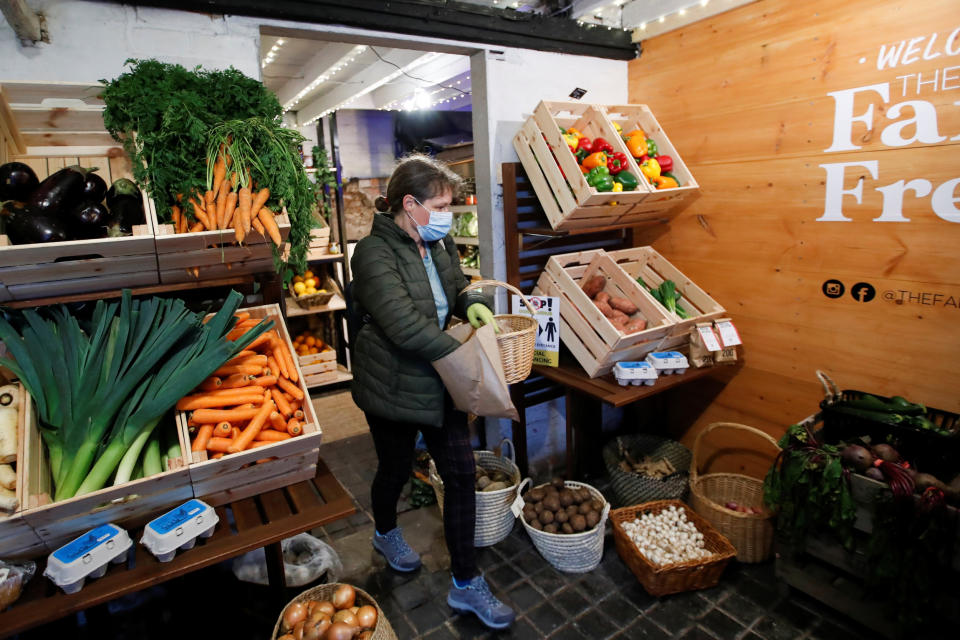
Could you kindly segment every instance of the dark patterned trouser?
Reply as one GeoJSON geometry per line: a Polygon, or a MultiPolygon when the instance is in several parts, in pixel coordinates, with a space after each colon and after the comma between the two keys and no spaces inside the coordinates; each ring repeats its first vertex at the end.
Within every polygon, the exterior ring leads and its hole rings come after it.
{"type": "Polygon", "coordinates": [[[397,504],[404,486],[411,476],[417,432],[421,432],[444,485],[444,529],[446,542],[451,558],[451,569],[454,577],[461,581],[469,580],[478,574],[474,544],[475,526],[475,463],[465,413],[448,409],[444,426],[440,428],[390,420],[369,413],[365,414],[374,442],[378,458],[378,468],[371,487],[372,507],[377,531],[385,534],[397,526],[397,504]]]}

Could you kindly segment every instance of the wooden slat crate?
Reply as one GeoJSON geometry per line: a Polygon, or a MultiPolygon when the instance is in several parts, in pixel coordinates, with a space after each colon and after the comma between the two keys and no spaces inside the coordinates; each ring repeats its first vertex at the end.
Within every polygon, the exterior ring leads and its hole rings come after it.
{"type": "Polygon", "coordinates": [[[650,288],[656,288],[666,279],[672,280],[676,285],[677,290],[682,296],[679,303],[690,317],[683,319],[670,312],[666,312],[677,319],[672,332],[672,336],[687,335],[696,323],[704,322],[721,317],[726,313],[723,307],[661,255],[651,247],[638,247],[607,252],[608,256],[635,281],[639,276],[650,288]]]}
{"type": "MultiPolygon", "coordinates": [[[[170,461],[170,470],[118,486],[109,486],[91,493],[57,502],[52,501],[51,471],[38,426],[38,419],[32,399],[25,392],[25,447],[24,451],[27,501],[22,516],[51,552],[78,535],[97,526],[110,522],[126,527],[140,526],[165,510],[193,497],[185,457],[170,461]]],[[[182,451],[189,451],[188,445],[180,436],[173,418],[160,422],[156,429],[176,429],[182,451]]]]}
{"type": "MultiPolygon", "coordinates": [[[[272,241],[254,229],[245,237],[243,246],[237,244],[233,230],[223,230],[176,234],[172,224],[158,222],[156,204],[152,203],[150,217],[155,229],[155,241],[160,283],[169,284],[195,280],[213,279],[245,274],[270,272],[274,270],[272,241]],[[198,273],[192,271],[196,268],[198,273]]],[[[277,214],[276,220],[282,238],[285,242],[291,232],[288,214],[277,214]]]]}
{"type": "MultiPolygon", "coordinates": [[[[675,164],[670,172],[677,178],[681,186],[674,188],[658,190],[652,187],[656,196],[646,202],[659,204],[663,209],[672,208],[699,195],[699,185],[665,132],[660,125],[647,105],[639,104],[637,105],[616,105],[602,107],[608,119],[618,124],[625,133],[634,129],[642,129],[648,137],[657,143],[658,155],[669,155],[675,164]]],[[[637,177],[647,183],[646,177],[641,174],[637,177]]]]}
{"type": "Polygon", "coordinates": [[[16,493],[18,509],[11,515],[0,514],[0,558],[9,559],[32,558],[46,553],[48,549],[32,527],[27,523],[22,514],[24,507],[27,502],[26,459],[24,454],[26,437],[25,421],[27,415],[25,407],[28,395],[21,386],[18,413],[18,438],[16,472],[16,493]]]}
{"type": "MultiPolygon", "coordinates": [[[[305,395],[302,409],[305,414],[302,435],[258,448],[224,456],[219,459],[209,460],[206,452],[192,452],[188,468],[194,495],[215,506],[310,479],[315,475],[322,433],[304,381],[303,370],[297,360],[299,386],[305,395]]],[[[278,305],[274,304],[241,309],[256,319],[270,317],[275,321],[275,329],[286,342],[291,354],[295,353],[278,305]]],[[[188,414],[178,411],[178,423],[182,438],[187,444],[188,452],[190,440],[188,414]]]]}
{"type": "MultiPolygon", "coordinates": [[[[97,172],[108,185],[120,177],[133,178],[129,157],[104,129],[101,114],[103,103],[96,96],[102,87],[86,85],[3,83],[0,87],[0,128],[3,132],[5,160],[22,162],[30,166],[41,180],[67,166],[76,165],[99,168],[97,172]]],[[[144,224],[133,226],[133,236],[47,243],[13,245],[5,235],[0,235],[0,301],[28,299],[157,284],[159,280],[152,224],[147,214],[144,224]]],[[[149,200],[144,193],[145,215],[150,209],[149,200]]]]}
{"type": "Polygon", "coordinates": [[[534,290],[534,294],[560,297],[560,337],[591,378],[608,373],[618,361],[642,359],[650,351],[681,345],[687,337],[671,337],[676,320],[621,269],[601,250],[551,256],[534,290]],[[613,296],[624,297],[637,305],[648,323],[646,329],[629,334],[622,333],[604,316],[581,288],[584,278],[598,273],[608,278],[605,290],[613,296]]]}
{"type": "Polygon", "coordinates": [[[514,138],[514,146],[552,227],[558,230],[570,230],[618,225],[624,226],[666,220],[679,213],[680,198],[665,195],[669,190],[656,191],[648,184],[607,115],[603,107],[578,103],[541,102],[514,138]],[[561,135],[560,128],[575,127],[589,138],[603,137],[609,141],[616,151],[623,152],[628,158],[628,170],[639,179],[638,190],[627,192],[599,192],[588,185],[573,155],[561,135]]]}

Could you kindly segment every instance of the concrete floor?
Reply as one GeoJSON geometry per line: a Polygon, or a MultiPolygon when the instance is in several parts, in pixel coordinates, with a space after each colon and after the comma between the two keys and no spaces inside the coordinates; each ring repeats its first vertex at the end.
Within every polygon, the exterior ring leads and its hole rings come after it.
{"type": "MultiPolygon", "coordinates": [[[[717,588],[659,598],[648,595],[616,554],[608,524],[603,561],[595,571],[582,575],[563,574],[553,569],[537,552],[520,523],[499,545],[479,551],[479,563],[495,593],[518,611],[518,620],[508,632],[490,633],[474,617],[454,614],[444,602],[450,585],[449,566],[437,505],[413,509],[402,499],[399,520],[409,542],[423,557],[424,567],[411,575],[392,572],[370,545],[373,528],[368,487],[377,463],[369,434],[361,434],[324,444],[320,454],[355,499],[357,514],[312,532],[337,550],[344,568],[339,580],[358,585],[377,599],[401,640],[418,638],[437,639],[499,638],[567,640],[591,638],[646,639],[828,640],[866,638],[866,633],[849,620],[799,592],[784,593],[775,581],[772,563],[745,566],[732,561],[717,588]]],[[[239,582],[226,562],[24,634],[20,638],[46,639],[68,634],[73,640],[111,638],[136,640],[182,638],[268,639],[283,603],[308,587],[290,588],[279,599],[266,587],[239,582]]]]}

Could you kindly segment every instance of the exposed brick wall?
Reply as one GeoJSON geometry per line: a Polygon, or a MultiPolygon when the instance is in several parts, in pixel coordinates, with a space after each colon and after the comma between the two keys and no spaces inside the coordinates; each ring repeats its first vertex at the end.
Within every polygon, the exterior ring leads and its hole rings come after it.
{"type": "Polygon", "coordinates": [[[345,183],[343,188],[344,214],[348,241],[354,241],[359,240],[368,235],[371,229],[375,210],[374,205],[375,199],[380,195],[385,194],[387,178],[360,179],[352,179],[345,183]]]}

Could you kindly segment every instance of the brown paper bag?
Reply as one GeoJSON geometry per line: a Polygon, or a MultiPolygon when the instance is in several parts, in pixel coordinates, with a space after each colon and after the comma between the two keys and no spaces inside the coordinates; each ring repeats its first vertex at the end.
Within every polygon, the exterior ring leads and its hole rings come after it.
{"type": "Polygon", "coordinates": [[[516,421],[520,419],[511,399],[505,376],[493,326],[486,325],[475,331],[469,323],[463,323],[450,328],[445,332],[461,342],[462,346],[450,354],[432,363],[439,374],[457,409],[480,416],[506,418],[516,421]]]}
{"type": "Polygon", "coordinates": [[[698,368],[708,367],[714,364],[714,352],[707,348],[698,329],[698,328],[707,326],[712,327],[712,323],[698,323],[691,331],[690,335],[689,360],[693,367],[698,368]]]}

